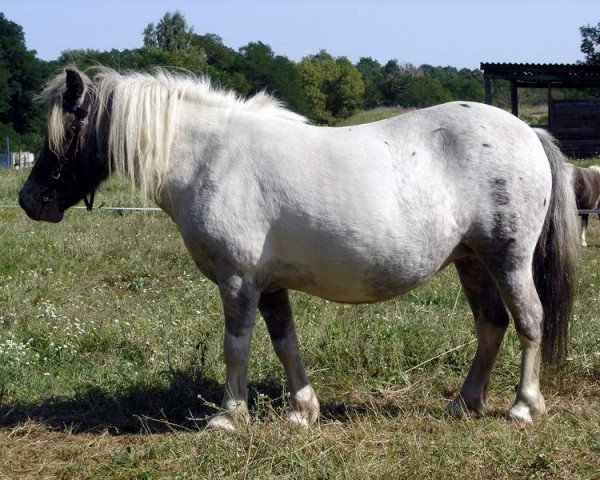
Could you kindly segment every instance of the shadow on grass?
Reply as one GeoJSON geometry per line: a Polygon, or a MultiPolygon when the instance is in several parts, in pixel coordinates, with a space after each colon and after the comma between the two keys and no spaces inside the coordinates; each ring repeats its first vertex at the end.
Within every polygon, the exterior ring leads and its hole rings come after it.
{"type": "MultiPolygon", "coordinates": [[[[378,398],[377,394],[368,395],[362,400],[347,402],[329,402],[321,405],[321,418],[327,421],[350,422],[360,418],[371,416],[424,418],[453,421],[462,421],[451,415],[449,409],[450,399],[454,397],[454,393],[448,398],[443,391],[439,396],[435,396],[426,400],[416,397],[378,398]]],[[[506,409],[491,407],[485,413],[485,418],[506,418],[506,409]]],[[[479,418],[479,416],[472,414],[466,414],[472,418],[479,418]]]]}
{"type": "MultiPolygon", "coordinates": [[[[184,431],[200,431],[205,427],[208,419],[217,412],[223,393],[223,386],[214,379],[204,377],[199,371],[172,370],[164,374],[168,376],[168,381],[163,387],[151,386],[143,383],[133,384],[118,391],[108,390],[98,386],[91,386],[70,397],[49,397],[37,402],[0,402],[0,429],[12,429],[28,421],[33,421],[53,430],[75,433],[145,434],[184,431]]],[[[434,398],[422,399],[417,396],[399,393],[359,393],[348,398],[345,394],[343,401],[325,401],[321,403],[321,421],[347,423],[372,416],[395,417],[425,417],[452,420],[447,410],[447,401],[457,393],[453,390],[443,389],[434,398]]],[[[283,412],[286,408],[287,401],[281,385],[278,380],[267,379],[249,384],[249,402],[252,415],[262,418],[274,411],[283,412]]],[[[598,396],[597,378],[573,377],[552,385],[552,390],[559,396],[567,398],[575,392],[586,392],[586,396],[598,396]]],[[[505,406],[497,406],[486,413],[487,418],[500,418],[506,415],[505,406]]],[[[560,403],[555,401],[554,410],[560,410],[560,403]]]]}
{"type": "Polygon", "coordinates": [[[107,431],[113,434],[138,433],[149,433],[202,428],[205,422],[204,418],[214,414],[222,394],[222,386],[213,380],[204,378],[200,375],[178,370],[168,372],[169,382],[165,387],[150,386],[143,383],[131,385],[119,391],[109,391],[98,386],[91,386],[70,397],[49,397],[37,402],[28,403],[24,402],[6,403],[0,404],[0,428],[11,428],[29,420],[43,424],[52,429],[61,430],[67,429],[75,433],[101,431],[107,431]]]}
{"type": "MultiPolygon", "coordinates": [[[[93,385],[71,397],[49,397],[37,402],[0,403],[0,428],[10,429],[32,420],[53,430],[81,433],[108,432],[114,435],[160,433],[178,431],[198,431],[204,428],[209,417],[217,412],[223,393],[223,386],[213,379],[206,378],[197,373],[175,370],[168,373],[170,382],[164,387],[135,384],[116,392],[93,385]]],[[[445,417],[442,397],[436,409],[404,399],[399,403],[392,400],[372,402],[370,395],[364,398],[341,402],[321,402],[321,419],[327,421],[346,422],[375,413],[391,417],[406,415],[429,415],[435,417],[445,417]]],[[[249,384],[249,400],[251,413],[262,417],[261,408],[257,408],[257,402],[266,403],[269,409],[281,411],[286,408],[282,386],[278,382],[268,380],[249,384]]]]}

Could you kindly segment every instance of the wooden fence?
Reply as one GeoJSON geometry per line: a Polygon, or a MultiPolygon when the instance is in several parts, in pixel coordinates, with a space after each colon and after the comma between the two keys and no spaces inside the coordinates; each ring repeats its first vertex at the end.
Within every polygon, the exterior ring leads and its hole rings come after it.
{"type": "Polygon", "coordinates": [[[600,156],[600,98],[587,98],[586,99],[564,100],[549,99],[548,117],[549,131],[560,141],[561,151],[570,156],[577,157],[600,156]]]}

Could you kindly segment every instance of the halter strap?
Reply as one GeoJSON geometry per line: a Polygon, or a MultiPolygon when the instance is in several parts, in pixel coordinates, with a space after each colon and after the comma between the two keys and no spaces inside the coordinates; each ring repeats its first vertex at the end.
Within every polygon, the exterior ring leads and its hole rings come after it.
{"type": "Polygon", "coordinates": [[[96,190],[94,188],[89,194],[89,200],[88,198],[88,194],[85,194],[83,198],[84,203],[87,211],[92,211],[93,207],[94,199],[96,190]]]}
{"type": "MultiPolygon", "coordinates": [[[[73,132],[73,136],[64,156],[59,157],[59,162],[58,166],[52,174],[52,177],[56,180],[61,176],[63,167],[69,162],[71,162],[75,159],[83,130],[83,123],[88,114],[88,110],[70,102],[63,100],[63,109],[66,111],[74,114],[76,118],[71,125],[73,132]]],[[[87,211],[91,211],[93,208],[95,193],[95,188],[88,194],[84,194],[83,199],[87,211]]]]}
{"type": "Polygon", "coordinates": [[[69,102],[65,100],[63,100],[63,109],[69,112],[74,114],[78,119],[83,120],[87,116],[89,112],[85,109],[75,104],[69,102]]]}

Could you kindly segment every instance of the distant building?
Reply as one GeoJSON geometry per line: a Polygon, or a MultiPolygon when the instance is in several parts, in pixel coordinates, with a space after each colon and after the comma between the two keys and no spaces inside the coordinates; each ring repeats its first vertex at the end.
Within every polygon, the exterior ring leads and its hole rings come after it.
{"type": "Polygon", "coordinates": [[[20,168],[34,164],[35,156],[32,152],[13,152],[9,154],[0,154],[0,168],[20,168]]]}
{"type": "Polygon", "coordinates": [[[567,155],[575,157],[586,157],[600,155],[600,99],[595,96],[575,99],[553,99],[552,89],[600,89],[600,65],[576,64],[481,63],[480,67],[483,72],[485,93],[485,103],[492,104],[492,80],[506,80],[510,82],[510,100],[512,113],[518,116],[518,88],[535,88],[547,90],[548,106],[548,125],[543,125],[559,140],[561,148],[567,155]]]}

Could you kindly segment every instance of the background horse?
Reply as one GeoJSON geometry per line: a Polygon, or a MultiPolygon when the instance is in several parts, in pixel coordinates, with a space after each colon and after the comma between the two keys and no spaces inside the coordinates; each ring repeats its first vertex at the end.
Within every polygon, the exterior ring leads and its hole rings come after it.
{"type": "MultiPolygon", "coordinates": [[[[571,164],[567,164],[570,171],[573,189],[575,193],[576,203],[578,209],[596,209],[600,208],[600,166],[592,166],[588,168],[579,167],[571,164]]],[[[589,214],[581,214],[581,243],[583,247],[587,247],[586,237],[586,233],[588,225],[589,214]]]]}
{"type": "Polygon", "coordinates": [[[101,68],[92,80],[73,68],[49,82],[41,97],[49,103],[47,137],[36,164],[18,198],[30,218],[55,222],[62,220],[65,211],[115,171],[123,173],[174,220],[197,267],[218,285],[225,313],[224,348],[226,383],[221,413],[210,419],[209,427],[230,429],[247,416],[247,374],[250,339],[258,309],[264,318],[275,350],[284,367],[291,394],[290,421],[304,426],[317,421],[320,405],[303,368],[287,290],[295,289],[338,302],[358,303],[388,300],[422,283],[450,263],[454,263],[475,318],[478,347],[467,377],[449,409],[458,416],[468,411],[484,414],[487,386],[509,319],[507,309],[512,314],[522,348],[521,376],[509,417],[527,422],[546,410],[539,386],[540,356],[549,365],[564,358],[572,299],[577,240],[575,201],[561,154],[547,133],[536,131],[501,109],[475,103],[453,102],[367,125],[333,128],[312,126],[264,93],[243,101],[231,93],[215,91],[206,80],[176,77],[164,72],[120,74],[101,68]]]}

